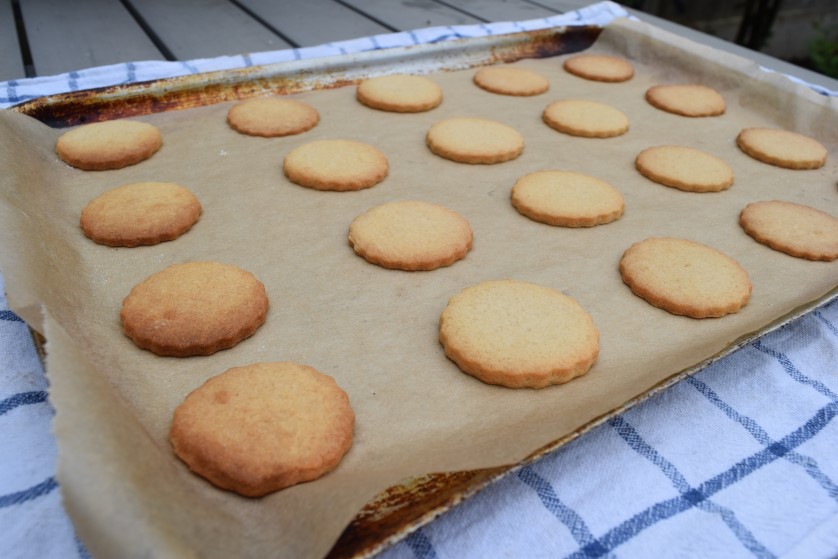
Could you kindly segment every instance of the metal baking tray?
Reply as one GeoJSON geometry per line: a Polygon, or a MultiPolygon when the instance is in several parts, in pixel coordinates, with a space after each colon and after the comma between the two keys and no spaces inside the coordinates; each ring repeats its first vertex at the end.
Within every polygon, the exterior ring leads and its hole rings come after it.
{"type": "MultiPolygon", "coordinates": [[[[583,50],[591,46],[602,31],[599,27],[568,27],[367,52],[358,54],[299,61],[107,87],[44,97],[25,102],[9,109],[31,116],[52,127],[63,127],[92,122],[203,106],[266,94],[286,94],[347,86],[367,77],[395,72],[420,74],[468,68],[532,58],[546,58],[583,50]]],[[[479,470],[430,474],[390,488],[366,505],[346,528],[329,554],[329,558],[370,557],[505,475],[557,449],[604,422],[662,391],[765,334],[838,297],[838,287],[825,295],[792,311],[756,332],[746,334],[712,357],[672,375],[636,397],[568,434],[536,450],[519,463],[479,470]]],[[[33,331],[38,346],[43,348],[43,338],[33,331]]]]}

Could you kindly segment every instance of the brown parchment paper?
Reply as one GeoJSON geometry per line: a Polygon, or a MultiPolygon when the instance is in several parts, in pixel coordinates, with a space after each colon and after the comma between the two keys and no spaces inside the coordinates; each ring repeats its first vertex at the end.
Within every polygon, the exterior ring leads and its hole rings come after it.
{"type": "Polygon", "coordinates": [[[141,117],[161,128],[165,145],[151,160],[122,170],[92,173],[71,169],[55,158],[52,145],[61,132],[9,111],[0,113],[2,180],[2,267],[11,304],[32,326],[45,333],[63,501],[88,549],[100,557],[318,557],[324,555],[356,512],[378,492],[411,476],[516,463],[537,449],[617,407],[675,373],[704,360],[800,306],[825,297],[838,283],[838,263],[809,262],[787,256],[754,242],[737,225],[738,212],[751,200],[790,199],[835,213],[838,130],[837,104],[779,76],[762,74],[753,63],[696,45],[642,23],[616,22],[606,29],[592,50],[628,56],[638,72],[627,84],[603,84],[575,78],[561,70],[562,57],[517,62],[549,77],[551,91],[529,99],[494,95],[472,85],[473,70],[432,75],[445,91],[442,106],[424,114],[395,114],[371,110],[355,102],[353,87],[297,95],[320,111],[321,123],[307,134],[275,140],[236,134],[225,124],[226,104],[141,117]],[[356,442],[339,467],[326,477],[254,501],[221,491],[191,473],[172,454],[167,438],[172,412],[188,392],[231,366],[274,359],[306,363],[332,376],[348,392],[357,416],[356,442]],[[575,298],[590,312],[601,333],[601,357],[588,375],[566,384],[541,390],[513,390],[486,385],[462,373],[445,357],[437,339],[437,320],[449,297],[471,284],[498,278],[514,278],[553,287],[575,298]],[[133,285],[172,262],[216,260],[244,267],[265,283],[271,304],[266,323],[250,340],[209,357],[163,358],[137,348],[120,332],[120,303],[133,285]],[[754,283],[751,302],[739,313],[720,319],[695,320],[669,314],[630,294],[616,268],[624,249],[647,236],[681,236],[714,246],[741,262],[754,283]],[[347,243],[347,226],[356,215],[377,204],[396,199],[420,199],[442,204],[463,214],[474,228],[474,248],[463,261],[436,271],[410,273],[379,268],[356,256],[347,243]],[[201,221],[181,239],[150,247],[116,249],[92,244],[78,229],[79,212],[93,197],[114,186],[142,180],[175,181],[191,189],[204,205],[201,221]],[[585,172],[613,183],[626,199],[625,215],[615,223],[588,229],[556,228],[520,216],[508,201],[516,178],[541,168],[585,172]],[[319,138],[351,138],[374,144],[390,158],[390,176],[372,189],[350,193],[320,192],[293,185],[282,176],[281,160],[293,147],[319,138]],[[425,132],[435,121],[454,116],[483,116],[511,125],[524,135],[527,147],[519,159],[490,167],[458,164],[433,156],[424,145],[425,132]],[[634,156],[645,147],[669,143],[693,146],[723,158],[735,171],[734,187],[722,193],[692,194],[652,183],[634,171],[634,156]],[[828,164],[816,171],[791,171],[760,163],[738,151],[733,140],[743,126],[786,127],[815,137],[830,149],[828,164]],[[541,111],[550,101],[567,98],[589,98],[609,103],[629,115],[631,131],[615,139],[583,139],[560,134],[541,123],[541,111]],[[726,116],[691,120],[654,109],[642,97],[649,85],[687,81],[714,86],[728,101],[726,116]]]}

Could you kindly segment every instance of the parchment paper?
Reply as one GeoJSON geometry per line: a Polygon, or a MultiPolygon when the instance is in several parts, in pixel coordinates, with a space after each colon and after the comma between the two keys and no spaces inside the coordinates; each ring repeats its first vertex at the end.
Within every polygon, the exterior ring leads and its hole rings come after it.
{"type": "Polygon", "coordinates": [[[605,31],[592,50],[627,55],[637,67],[636,78],[620,85],[589,82],[563,72],[562,57],[516,63],[549,76],[551,91],[532,98],[500,97],[472,85],[473,70],[433,75],[446,95],[439,109],[419,114],[394,114],[367,109],[354,100],[354,87],[298,95],[321,112],[321,124],[303,135],[278,139],[248,138],[226,127],[227,104],[142,117],[161,128],[165,146],[147,162],[117,171],[83,172],[59,163],[52,148],[61,132],[9,111],[0,114],[2,177],[2,267],[13,309],[46,335],[51,399],[57,410],[54,426],[60,450],[59,478],[64,502],[82,539],[96,557],[322,557],[361,506],[384,488],[415,475],[510,464],[632,398],[663,379],[706,358],[797,307],[820,298],[837,285],[838,263],[809,262],[781,254],[753,241],[736,223],[740,210],[751,201],[785,198],[835,213],[838,134],[836,103],[778,77],[760,74],[753,63],[692,44],[644,24],[617,21],[605,31]],[[323,478],[252,501],[217,489],[188,471],[173,455],[167,437],[173,410],[192,389],[232,366],[277,359],[305,363],[333,376],[348,393],[357,416],[356,442],[338,469],[323,478]],[[512,390],[480,383],[445,358],[437,339],[438,318],[450,296],[479,281],[510,277],[556,288],[573,297],[589,311],[601,333],[601,356],[589,374],[568,384],[540,390],[512,390]],[[244,267],[266,284],[271,306],[265,326],[242,344],[209,357],[165,358],[137,348],[119,329],[120,302],[134,284],[173,262],[216,260],[244,267]],[[753,285],[752,301],[739,313],[720,319],[696,320],[669,314],[630,294],[616,268],[624,249],[647,236],[674,236],[696,240],[724,251],[748,269],[753,285]],[[374,266],[353,254],[346,237],[350,220],[373,205],[397,199],[420,199],[442,204],[465,215],[474,229],[474,248],[462,262],[431,272],[400,272],[374,266]],[[202,220],[181,239],[150,247],[118,249],[93,244],[78,229],[79,212],[93,197],[114,186],[142,180],[175,181],[191,189],[203,204],[202,220]],[[516,213],[508,198],[516,178],[540,169],[575,170],[609,181],[624,194],[625,215],[615,223],[584,230],[538,224],[516,213]],[[319,138],[350,138],[374,144],[390,158],[390,176],[374,188],[354,193],[319,192],[293,185],[282,175],[281,160],[293,147],[319,138]],[[517,128],[527,140],[523,156],[491,167],[464,165],[437,158],[424,146],[425,133],[434,122],[453,116],[484,116],[517,128]],[[735,169],[735,185],[722,193],[692,194],[655,184],[636,173],[632,161],[641,149],[660,144],[690,145],[721,157],[735,169]],[[789,171],[758,162],[738,151],[733,140],[743,126],[784,127],[817,137],[831,151],[826,167],[810,171],[789,171]],[[560,134],[541,122],[541,111],[551,100],[584,97],[609,103],[629,115],[631,131],[616,139],[584,139],[560,134]],[[685,81],[714,86],[728,101],[726,116],[691,120],[654,109],[642,97],[649,85],[685,81]]]}

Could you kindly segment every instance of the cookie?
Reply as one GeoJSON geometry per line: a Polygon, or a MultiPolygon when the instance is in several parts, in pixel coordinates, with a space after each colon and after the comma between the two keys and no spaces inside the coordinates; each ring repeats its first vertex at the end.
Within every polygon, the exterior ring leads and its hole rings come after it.
{"type": "Polygon", "coordinates": [[[283,168],[289,180],[301,186],[319,190],[338,191],[353,191],[371,187],[382,181],[388,174],[388,161],[385,155],[369,144],[348,140],[319,140],[298,147],[290,152],[285,158],[283,168]]]}
{"type": "Polygon", "coordinates": [[[566,71],[579,77],[590,80],[604,82],[622,82],[631,79],[634,74],[634,67],[626,59],[614,56],[582,54],[571,57],[564,62],[563,66],[566,71]]]}
{"type": "Polygon", "coordinates": [[[766,163],[785,168],[798,170],[819,168],[826,163],[827,151],[825,147],[817,141],[807,136],[786,130],[767,128],[750,128],[741,130],[736,139],[737,146],[745,153],[753,158],[766,163]]]}
{"type": "Polygon", "coordinates": [[[349,242],[357,254],[369,262],[387,268],[411,271],[430,270],[449,265],[463,258],[472,246],[473,235],[468,221],[457,213],[442,206],[421,201],[400,201],[386,203],[372,208],[352,221],[349,230],[349,242]]]}
{"type": "Polygon", "coordinates": [[[442,101],[442,90],[435,82],[427,78],[413,75],[396,74],[367,79],[360,82],[356,90],[356,96],[359,102],[369,107],[380,110],[393,112],[408,113],[422,112],[430,110],[438,106],[442,101]]]}
{"type": "Polygon", "coordinates": [[[726,109],[724,98],[712,88],[706,86],[694,84],[677,84],[675,85],[656,85],[647,90],[645,98],[649,104],[664,111],[683,116],[696,117],[718,116],[724,113],[726,109]]]}
{"type": "Polygon", "coordinates": [[[274,97],[267,98],[255,98],[243,101],[235,105],[228,111],[227,120],[229,126],[238,132],[248,135],[266,137],[278,137],[298,134],[306,131],[317,125],[319,121],[319,115],[316,109],[305,103],[294,100],[274,97]]]}
{"type": "Polygon", "coordinates": [[[517,158],[524,150],[524,140],[520,133],[508,126],[495,121],[479,118],[458,117],[445,120],[434,124],[429,131],[426,138],[427,144],[432,152],[443,158],[462,163],[475,164],[496,164],[517,158]]]}
{"type": "Polygon", "coordinates": [[[78,169],[99,171],[118,169],[138,163],[151,157],[162,146],[162,137],[158,129],[151,124],[129,120],[115,120],[86,124],[64,133],[57,140],[55,149],[61,160],[78,169]]]}
{"type": "Polygon", "coordinates": [[[139,347],[163,356],[185,357],[199,355],[208,355],[233,346],[251,335],[264,323],[268,307],[268,301],[264,285],[250,273],[235,266],[212,262],[192,262],[172,265],[150,276],[135,286],[124,300],[120,315],[124,333],[139,347]]]}
{"type": "Polygon", "coordinates": [[[619,269],[624,283],[629,286],[632,292],[654,306],[674,314],[697,318],[719,317],[736,312],[748,303],[752,288],[747,272],[734,259],[715,249],[694,241],[675,238],[648,238],[633,245],[625,252],[620,262],[619,269]]]}
{"type": "Polygon", "coordinates": [[[125,185],[109,190],[92,200],[81,212],[80,225],[85,235],[97,243],[110,246],[129,247],[154,244],[175,239],[190,229],[199,219],[202,208],[196,197],[187,189],[174,183],[156,182],[145,182],[125,185]]]}
{"type": "Polygon", "coordinates": [[[733,170],[726,162],[717,157],[696,149],[682,146],[659,146],[644,150],[636,157],[635,166],[640,173],[655,182],[689,192],[718,192],[730,187],[734,180],[733,170]]]}
{"type": "Polygon", "coordinates": [[[608,183],[590,176],[579,173],[554,170],[533,172],[520,178],[512,188],[511,198],[512,204],[519,213],[536,221],[551,225],[570,227],[588,227],[612,222],[621,216],[624,208],[624,201],[620,192],[608,183]]]}
{"type": "Polygon", "coordinates": [[[739,223],[746,233],[759,242],[773,249],[795,257],[818,261],[832,261],[838,258],[838,218],[811,207],[790,202],[773,200],[751,203],[744,208],[740,214],[739,223]]]}
{"type": "Polygon", "coordinates": [[[194,472],[218,487],[248,497],[260,497],[296,484],[316,479],[335,469],[352,445],[355,417],[347,395],[332,378],[308,366],[287,362],[270,362],[232,368],[210,379],[188,395],[175,410],[169,436],[175,454],[194,472]]]}
{"type": "Polygon", "coordinates": [[[597,138],[607,138],[621,135],[627,132],[629,128],[629,122],[624,113],[607,104],[585,100],[560,100],[552,103],[545,108],[542,115],[544,122],[554,129],[570,135],[597,138]]]}
{"type": "Polygon", "coordinates": [[[538,388],[566,382],[587,372],[597,359],[599,351],[599,333],[591,317],[576,301],[554,289],[516,280],[486,281],[467,288],[451,298],[440,317],[439,338],[446,355],[464,372],[486,383],[515,388],[538,388]]]}
{"type": "Polygon", "coordinates": [[[492,66],[482,68],[476,72],[473,78],[474,83],[483,89],[493,93],[514,96],[533,96],[546,92],[549,88],[549,83],[546,77],[534,71],[522,68],[506,66],[492,66]]]}

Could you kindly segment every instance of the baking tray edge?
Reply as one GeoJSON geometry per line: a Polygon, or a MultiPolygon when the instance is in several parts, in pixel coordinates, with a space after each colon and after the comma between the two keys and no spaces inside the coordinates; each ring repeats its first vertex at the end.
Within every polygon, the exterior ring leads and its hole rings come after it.
{"type": "Polygon", "coordinates": [[[7,109],[31,116],[50,126],[58,128],[93,122],[203,106],[263,95],[285,95],[314,90],[337,88],[353,84],[363,78],[393,73],[423,74],[440,71],[449,71],[499,63],[512,62],[526,58],[544,58],[580,51],[592,45],[603,29],[596,26],[566,26],[548,29],[484,37],[470,38],[301,60],[117,85],[46,96],[23,102],[7,109]]]}

